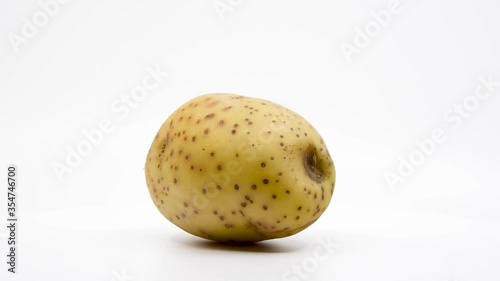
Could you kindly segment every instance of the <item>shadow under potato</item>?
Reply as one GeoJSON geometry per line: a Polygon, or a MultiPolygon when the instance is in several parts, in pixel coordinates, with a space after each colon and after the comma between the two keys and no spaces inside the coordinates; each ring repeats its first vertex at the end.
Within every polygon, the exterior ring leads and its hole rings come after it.
{"type": "Polygon", "coordinates": [[[189,239],[177,239],[183,244],[200,249],[214,250],[219,251],[244,252],[261,253],[288,253],[297,251],[304,247],[303,243],[295,241],[288,241],[288,243],[282,243],[286,241],[279,241],[275,240],[256,242],[220,242],[205,240],[187,238],[189,239]]]}

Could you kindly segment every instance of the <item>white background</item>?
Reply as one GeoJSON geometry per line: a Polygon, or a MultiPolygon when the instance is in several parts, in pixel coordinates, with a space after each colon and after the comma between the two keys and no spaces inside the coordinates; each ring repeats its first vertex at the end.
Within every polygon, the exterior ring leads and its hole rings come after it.
{"type": "MultiPolygon", "coordinates": [[[[388,8],[389,0],[311,1],[220,0],[232,9],[218,13],[212,0],[192,1],[71,1],[57,8],[43,25],[43,9],[37,1],[0,1],[0,178],[6,178],[7,164],[18,165],[19,240],[17,274],[8,273],[5,262],[0,267],[0,280],[98,280],[102,281],[195,280],[359,280],[491,281],[500,279],[500,182],[498,178],[500,153],[500,85],[489,97],[474,103],[474,90],[481,86],[480,77],[500,82],[500,5],[495,0],[463,1],[400,0],[397,9],[379,30],[373,16],[388,8]],[[318,222],[298,235],[249,247],[225,247],[188,235],[163,218],[151,201],[144,181],[143,168],[149,146],[160,125],[177,107],[199,94],[226,92],[269,99],[289,107],[313,123],[325,139],[336,165],[338,183],[330,206],[318,222]],[[84,132],[96,129],[102,120],[111,120],[113,128],[93,150],[59,180],[53,168],[54,163],[66,164],[67,148],[72,149],[85,140],[84,132]],[[384,176],[397,171],[401,161],[419,149],[415,142],[431,137],[434,129],[443,130],[446,138],[402,181],[391,187],[384,176]],[[151,68],[170,73],[125,116],[111,109],[140,84],[151,68]],[[446,120],[446,115],[465,100],[469,102],[468,118],[446,120]],[[325,240],[335,244],[335,249],[319,261],[315,253],[325,240]],[[39,15],[37,31],[23,35],[24,18],[33,23],[33,15],[39,15]],[[361,45],[359,30],[372,27],[369,41],[361,45]],[[357,48],[357,52],[346,56],[340,46],[357,48]],[[24,37],[23,43],[11,44],[12,36],[24,37]]],[[[7,256],[7,228],[0,228],[0,256],[7,256]]],[[[6,184],[0,196],[2,226],[6,220],[6,184]]]]}

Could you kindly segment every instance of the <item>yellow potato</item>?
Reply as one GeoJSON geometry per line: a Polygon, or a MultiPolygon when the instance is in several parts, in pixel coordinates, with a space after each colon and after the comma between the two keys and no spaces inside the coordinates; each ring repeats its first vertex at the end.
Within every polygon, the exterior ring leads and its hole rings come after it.
{"type": "Polygon", "coordinates": [[[197,97],[180,107],[164,122],[154,139],[147,157],[145,171],[148,189],[156,207],[169,221],[193,235],[216,241],[256,241],[284,237],[298,233],[316,221],[328,206],[334,190],[335,180],[334,164],[323,140],[317,131],[303,118],[290,110],[270,101],[230,94],[210,94],[197,97]]]}

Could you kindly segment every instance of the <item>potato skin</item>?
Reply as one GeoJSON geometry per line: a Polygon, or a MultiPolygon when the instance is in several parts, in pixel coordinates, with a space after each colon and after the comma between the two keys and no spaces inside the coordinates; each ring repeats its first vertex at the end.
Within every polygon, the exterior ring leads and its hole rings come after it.
{"type": "Polygon", "coordinates": [[[158,209],[169,221],[191,234],[215,241],[258,241],[289,236],[298,233],[316,221],[329,205],[335,184],[335,167],[324,142],[318,132],[304,119],[292,111],[270,101],[229,94],[209,94],[192,99],[175,111],[163,124],[153,140],[147,156],[145,168],[146,181],[152,200],[158,209]]]}

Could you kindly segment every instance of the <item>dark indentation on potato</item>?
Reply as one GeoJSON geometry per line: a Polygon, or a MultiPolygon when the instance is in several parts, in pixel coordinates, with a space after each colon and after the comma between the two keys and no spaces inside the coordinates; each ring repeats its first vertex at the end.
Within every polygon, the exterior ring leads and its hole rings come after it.
{"type": "Polygon", "coordinates": [[[168,147],[170,143],[171,140],[170,135],[168,132],[167,134],[164,148],[168,147]]]}
{"type": "Polygon", "coordinates": [[[326,176],[325,172],[324,162],[318,155],[316,147],[310,145],[306,150],[304,154],[304,167],[308,176],[313,180],[318,183],[323,182],[326,176]]]}

